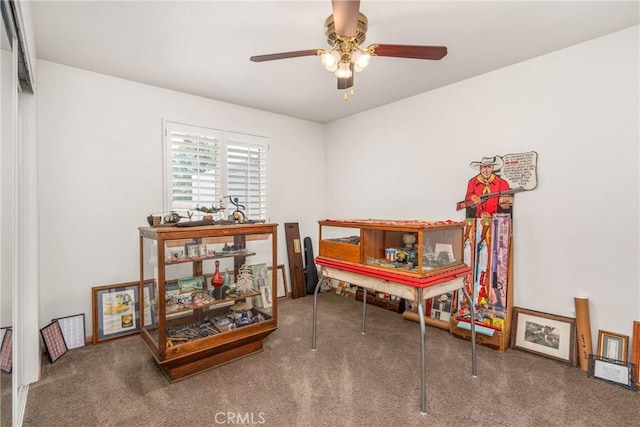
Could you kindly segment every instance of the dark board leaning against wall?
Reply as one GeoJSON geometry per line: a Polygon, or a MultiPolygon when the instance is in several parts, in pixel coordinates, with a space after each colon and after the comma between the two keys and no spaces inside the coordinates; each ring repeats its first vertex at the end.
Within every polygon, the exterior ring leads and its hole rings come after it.
{"type": "Polygon", "coordinates": [[[300,240],[298,223],[284,223],[289,265],[291,282],[292,298],[296,298],[303,297],[307,295],[302,255],[302,246],[300,240]]]}

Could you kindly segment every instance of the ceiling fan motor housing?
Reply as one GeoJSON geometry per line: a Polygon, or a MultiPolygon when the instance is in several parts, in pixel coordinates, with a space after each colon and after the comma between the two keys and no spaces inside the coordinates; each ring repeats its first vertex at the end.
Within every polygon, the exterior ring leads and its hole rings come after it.
{"type": "MultiPolygon", "coordinates": [[[[364,42],[366,38],[366,34],[368,26],[368,20],[364,14],[359,13],[355,36],[353,36],[353,41],[360,45],[364,42]]],[[[337,40],[339,35],[335,31],[335,27],[334,16],[330,15],[325,22],[325,32],[327,36],[327,41],[330,46],[334,46],[337,40]]],[[[345,38],[344,36],[341,37],[345,38]]]]}

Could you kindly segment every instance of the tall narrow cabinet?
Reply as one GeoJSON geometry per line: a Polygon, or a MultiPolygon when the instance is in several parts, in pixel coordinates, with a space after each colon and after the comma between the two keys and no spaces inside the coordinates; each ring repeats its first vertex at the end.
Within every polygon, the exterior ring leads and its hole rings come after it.
{"type": "Polygon", "coordinates": [[[142,321],[141,336],[156,362],[170,381],[176,380],[263,350],[263,340],[277,328],[277,224],[257,223],[231,225],[139,227],[140,283],[143,297],[140,308],[142,321]]]}

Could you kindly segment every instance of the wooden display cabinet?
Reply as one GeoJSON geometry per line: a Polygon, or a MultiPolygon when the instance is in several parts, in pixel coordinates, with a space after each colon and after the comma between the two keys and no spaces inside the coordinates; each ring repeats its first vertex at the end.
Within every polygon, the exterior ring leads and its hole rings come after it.
{"type": "Polygon", "coordinates": [[[263,350],[263,340],[277,328],[277,224],[248,224],[186,227],[180,226],[140,227],[140,284],[153,282],[152,292],[143,299],[141,335],[156,362],[170,381],[176,380],[263,350]],[[255,273],[250,289],[236,290],[247,276],[248,267],[255,273]],[[217,264],[221,278],[228,280],[224,288],[211,286],[217,264]]]}

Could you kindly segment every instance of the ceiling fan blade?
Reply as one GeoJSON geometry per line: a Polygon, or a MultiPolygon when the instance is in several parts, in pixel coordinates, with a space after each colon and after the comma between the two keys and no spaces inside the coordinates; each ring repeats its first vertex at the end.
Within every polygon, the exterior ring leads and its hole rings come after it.
{"type": "Polygon", "coordinates": [[[420,59],[439,60],[447,55],[447,48],[444,46],[429,46],[407,45],[378,44],[374,49],[374,55],[379,56],[420,59]]]}
{"type": "Polygon", "coordinates": [[[354,74],[355,76],[354,68],[354,64],[352,63],[350,64],[351,76],[347,78],[344,78],[338,77],[337,82],[337,89],[339,90],[343,89],[347,89],[353,86],[354,82],[354,74]]]}
{"type": "Polygon", "coordinates": [[[332,6],[335,28],[335,33],[340,36],[347,37],[352,37],[356,35],[357,23],[358,23],[360,0],[332,0],[332,6]]]}
{"type": "Polygon", "coordinates": [[[309,49],[311,50],[306,50],[286,52],[271,54],[253,56],[249,59],[254,62],[260,62],[274,60],[290,58],[306,56],[313,56],[318,54],[319,50],[317,49],[309,49]]]}

